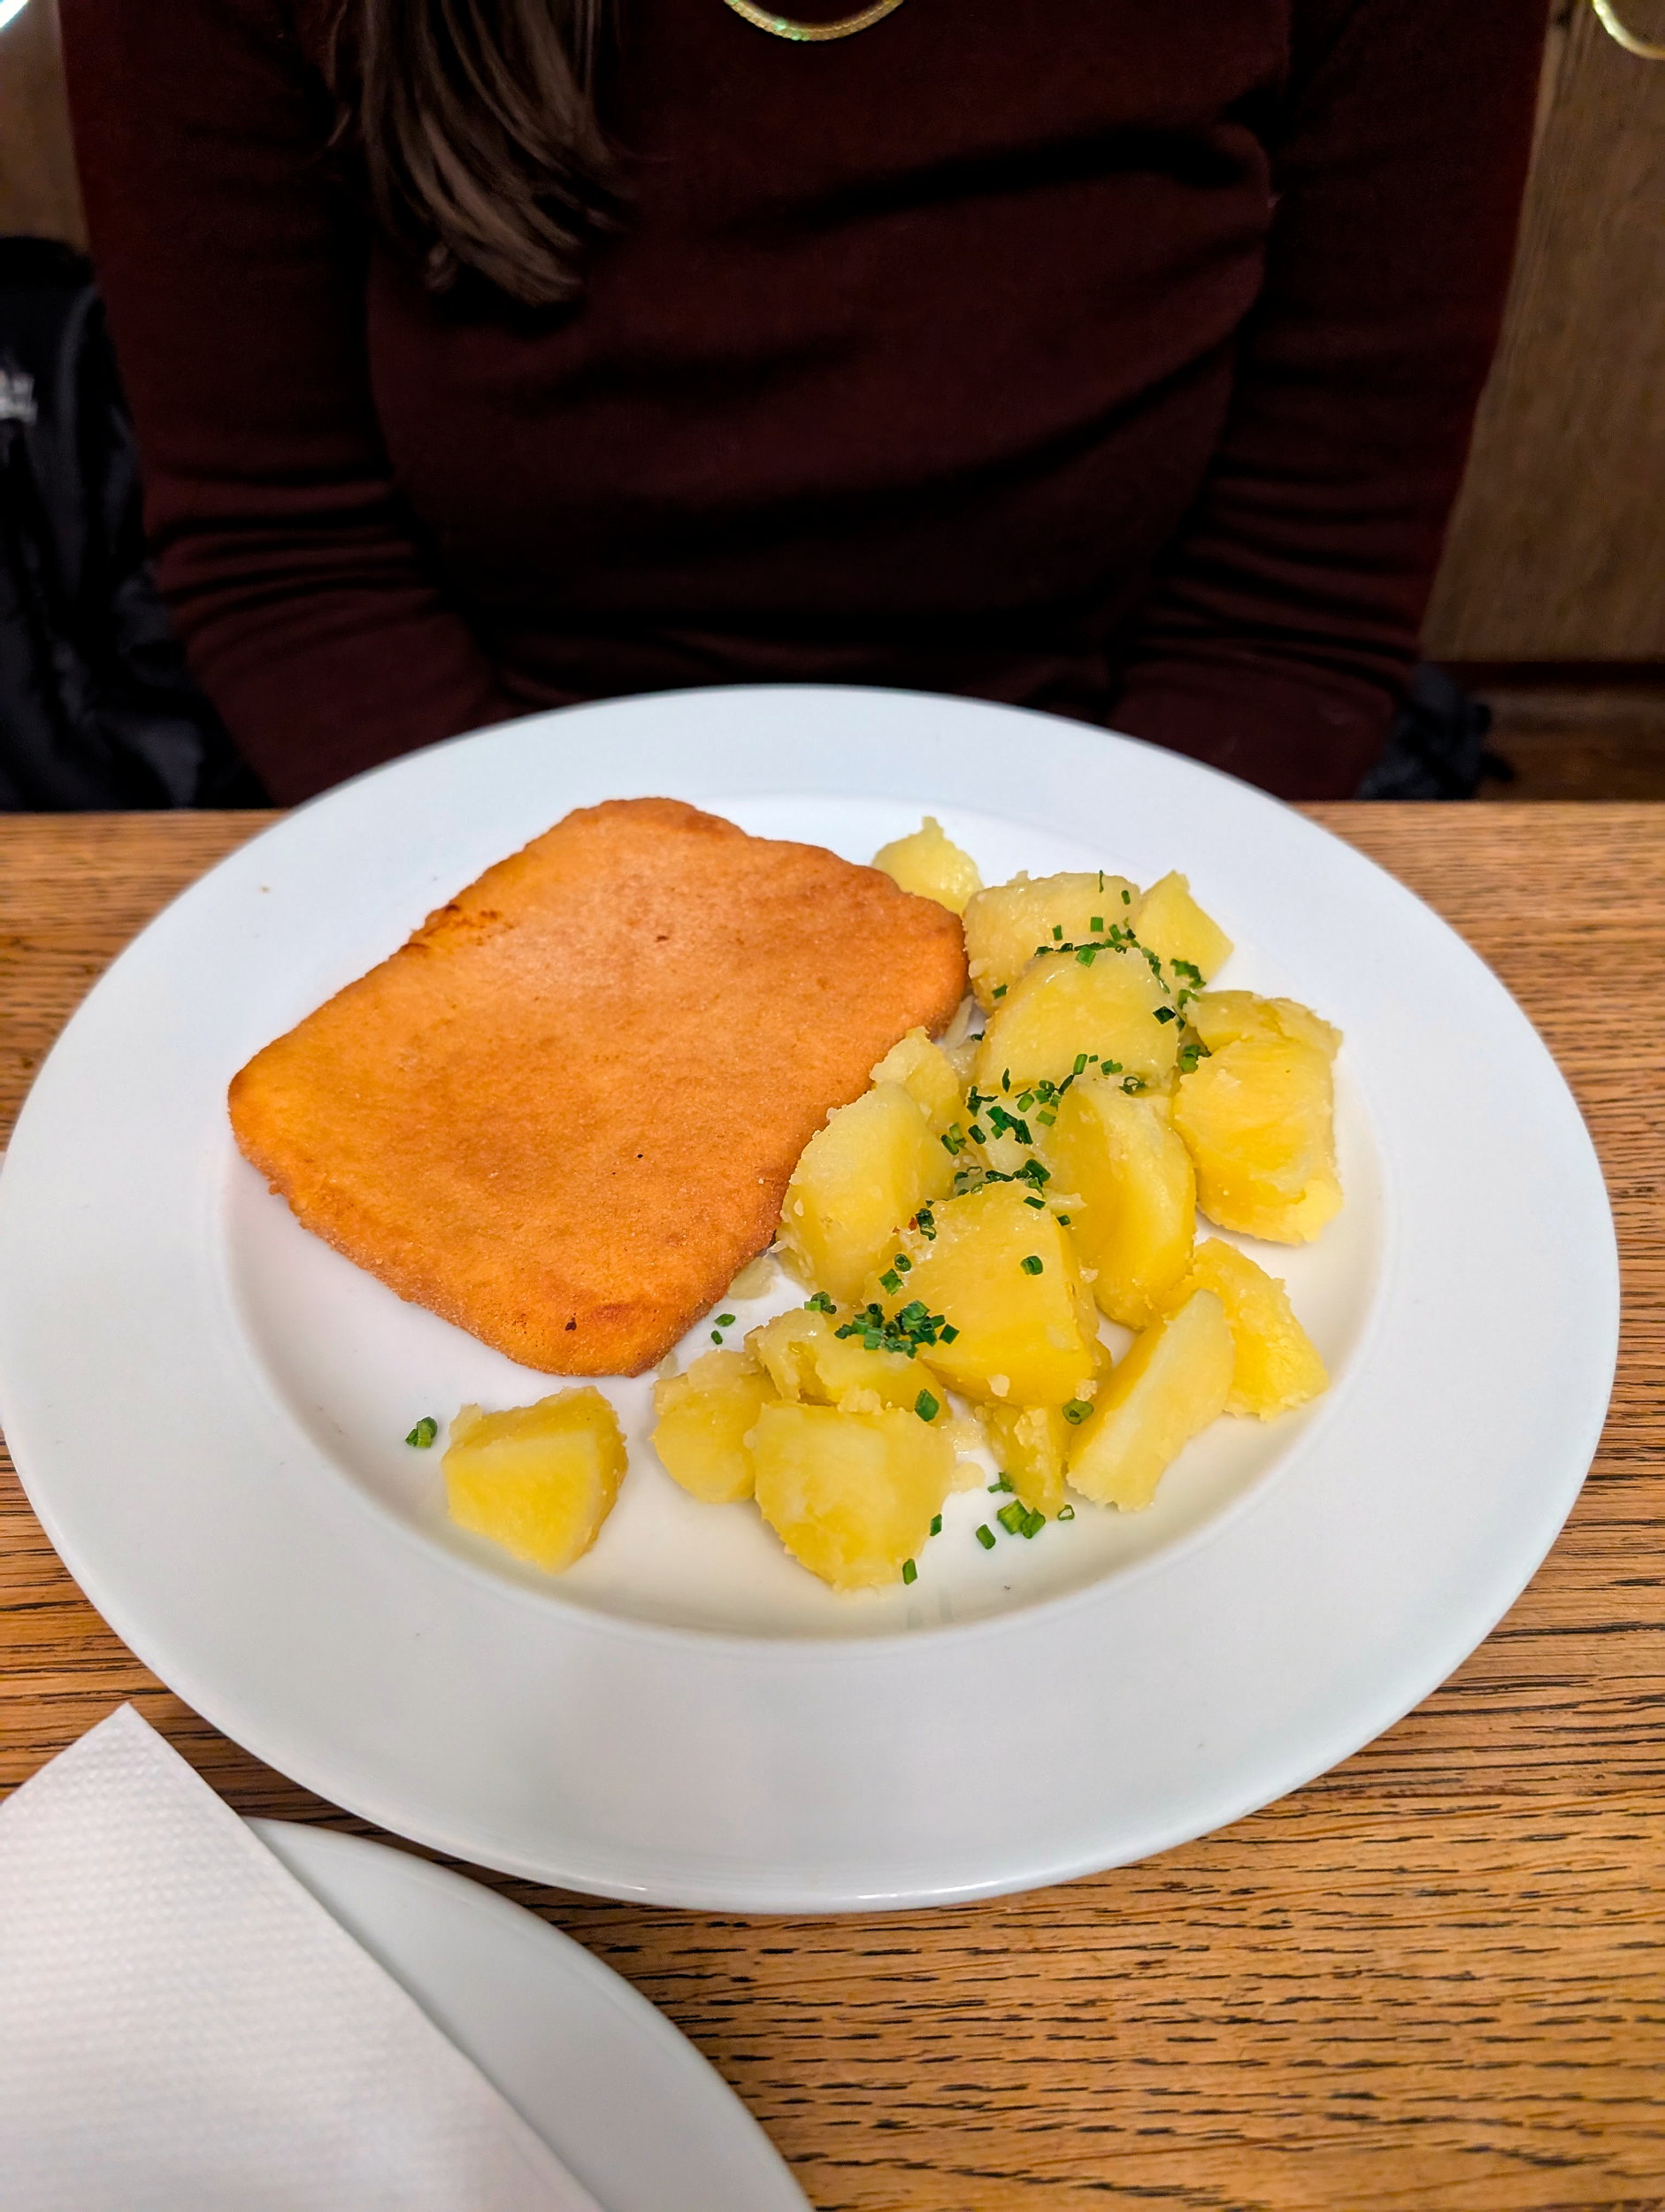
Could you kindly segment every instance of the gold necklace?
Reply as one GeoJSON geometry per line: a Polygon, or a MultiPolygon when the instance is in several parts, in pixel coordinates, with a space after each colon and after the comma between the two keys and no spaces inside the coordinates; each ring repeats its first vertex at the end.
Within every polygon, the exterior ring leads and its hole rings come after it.
{"type": "Polygon", "coordinates": [[[901,6],[903,0],[879,0],[855,15],[825,25],[807,23],[770,12],[752,4],[752,0],[726,0],[726,4],[747,22],[777,37],[794,42],[817,42],[846,38],[873,26],[901,6]]]}

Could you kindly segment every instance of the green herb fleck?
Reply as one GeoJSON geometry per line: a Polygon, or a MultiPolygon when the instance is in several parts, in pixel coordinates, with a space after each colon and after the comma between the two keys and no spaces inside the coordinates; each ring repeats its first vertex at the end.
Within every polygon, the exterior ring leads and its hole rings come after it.
{"type": "Polygon", "coordinates": [[[951,1156],[956,1156],[965,1149],[966,1137],[961,1125],[954,1124],[947,1133],[941,1134],[940,1142],[951,1156]]]}
{"type": "Polygon", "coordinates": [[[1160,1024],[1170,1023],[1178,1018],[1178,1010],[1171,1006],[1162,1006],[1154,1010],[1154,1019],[1160,1024]]]}
{"type": "Polygon", "coordinates": [[[1047,1110],[1039,1112],[1036,1118],[1041,1126],[1050,1127],[1055,1125],[1057,1118],[1055,1112],[1047,1110]]]}
{"type": "Polygon", "coordinates": [[[1060,1509],[1055,1517],[1059,1522],[1072,1521],[1076,1517],[1074,1506],[1066,1502],[1060,1509]]]}
{"type": "Polygon", "coordinates": [[[902,1579],[904,1586],[911,1586],[917,1579],[917,1570],[915,1561],[910,1558],[903,1562],[902,1571],[902,1579]]]}
{"type": "Polygon", "coordinates": [[[995,1002],[1006,996],[1009,987],[1005,984],[1001,984],[994,988],[991,995],[995,1002]]]}
{"type": "Polygon", "coordinates": [[[990,1494],[1012,1493],[1014,1486],[1009,1476],[1001,1472],[995,1481],[987,1486],[990,1494]]]}
{"type": "Polygon", "coordinates": [[[1132,894],[1128,888],[1124,887],[1121,892],[1121,897],[1124,904],[1131,906],[1132,901],[1132,894]]]}
{"type": "Polygon", "coordinates": [[[1194,1071],[1201,1060],[1211,1056],[1210,1051],[1201,1039],[1193,1037],[1180,1046],[1177,1064],[1180,1074],[1188,1074],[1194,1071]]]}
{"type": "Polygon", "coordinates": [[[1069,1402],[1063,1409],[1063,1416],[1067,1422],[1073,1425],[1078,1425],[1087,1418],[1092,1409],[1090,1402],[1078,1399],[1069,1402]]]}
{"type": "Polygon", "coordinates": [[[1062,1225],[1067,1226],[1070,1225],[1071,1217],[1067,1214],[1060,1213],[1056,1217],[1062,1225]]]}
{"type": "Polygon", "coordinates": [[[1032,1276],[1040,1276],[1044,1271],[1044,1262],[1040,1256],[1036,1255],[1025,1256],[1020,1263],[1023,1271],[1032,1276]]]}
{"type": "Polygon", "coordinates": [[[1015,1498],[997,1512],[996,1519],[1012,1535],[1021,1534],[1028,1509],[1015,1498]]]}
{"type": "Polygon", "coordinates": [[[828,1293],[817,1290],[805,1302],[805,1310],[817,1311],[830,1316],[836,1311],[835,1302],[828,1293]]]}
{"type": "Polygon", "coordinates": [[[733,1313],[717,1316],[715,1325],[718,1327],[727,1327],[734,1325],[736,1317],[733,1313]]]}
{"type": "Polygon", "coordinates": [[[1037,1509],[1030,1509],[1025,1511],[1019,1532],[1026,1540],[1032,1540],[1046,1525],[1046,1517],[1037,1509]]]}
{"type": "Polygon", "coordinates": [[[902,1286],[901,1276],[893,1269],[886,1271],[879,1279],[882,1287],[893,1294],[900,1291],[902,1286]]]}
{"type": "Polygon", "coordinates": [[[954,1343],[960,1333],[956,1327],[945,1324],[939,1327],[939,1340],[945,1345],[954,1343]]]}
{"type": "Polygon", "coordinates": [[[939,1401],[927,1390],[922,1390],[917,1397],[914,1409],[918,1417],[928,1424],[934,1421],[940,1409],[939,1401]]]}
{"type": "Polygon", "coordinates": [[[1099,916],[1093,916],[1090,921],[1090,930],[1094,933],[1102,933],[1106,926],[1103,918],[1099,916]]]}
{"type": "Polygon", "coordinates": [[[1054,925],[1051,933],[1052,938],[1055,943],[1062,942],[1063,936],[1063,926],[1054,925]]]}
{"type": "Polygon", "coordinates": [[[991,1549],[994,1548],[996,1540],[992,1530],[986,1525],[979,1525],[975,1532],[978,1542],[986,1549],[991,1549]]]}
{"type": "Polygon", "coordinates": [[[942,1515],[939,1513],[932,1517],[930,1528],[930,1534],[934,1537],[941,1533],[943,1524],[942,1515]]]}
{"type": "Polygon", "coordinates": [[[840,1340],[857,1336],[866,1349],[894,1352],[912,1358],[920,1346],[948,1340],[942,1315],[932,1315],[922,1301],[915,1299],[905,1305],[893,1319],[886,1317],[881,1307],[871,1302],[835,1333],[840,1340]]]}
{"type": "Polygon", "coordinates": [[[437,1438],[439,1426],[437,1420],[433,1417],[423,1417],[407,1435],[404,1440],[408,1446],[425,1450],[431,1447],[437,1438]]]}
{"type": "Polygon", "coordinates": [[[914,1217],[914,1225],[927,1240],[934,1240],[938,1233],[932,1213],[929,1206],[921,1207],[914,1217]]]}
{"type": "Polygon", "coordinates": [[[1045,1204],[1044,1199],[1038,1195],[1032,1194],[1024,1198],[1024,1204],[1032,1209],[1044,1210],[1045,1204]]]}

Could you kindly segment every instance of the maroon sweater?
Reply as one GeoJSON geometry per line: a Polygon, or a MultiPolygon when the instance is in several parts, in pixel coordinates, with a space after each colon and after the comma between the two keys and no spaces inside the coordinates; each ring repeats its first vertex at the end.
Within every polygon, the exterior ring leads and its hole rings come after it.
{"type": "MultiPolygon", "coordinates": [[[[872,31],[817,46],[766,37],[717,0],[628,0],[609,120],[628,156],[632,212],[592,258],[587,298],[560,314],[434,302],[364,223],[329,161],[315,20],[291,0],[64,0],[72,98],[95,251],[140,433],[161,578],[198,676],[276,796],[295,800],[368,764],[505,714],[573,699],[715,681],[829,680],[963,692],[1059,710],[1155,738],[1294,796],[1346,795],[1379,749],[1417,629],[1500,312],[1531,124],[1545,0],[911,0],[872,31]]],[[[851,0],[797,0],[803,14],[829,20],[851,0]]]]}

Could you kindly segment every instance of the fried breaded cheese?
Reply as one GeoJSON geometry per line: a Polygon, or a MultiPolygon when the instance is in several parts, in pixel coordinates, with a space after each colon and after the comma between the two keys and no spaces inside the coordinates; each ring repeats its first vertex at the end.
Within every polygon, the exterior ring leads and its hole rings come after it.
{"type": "Polygon", "coordinates": [[[236,1142],[307,1228],[396,1291],[533,1369],[564,1375],[636,1374],[655,1364],[775,1234],[785,1187],[805,1144],[832,1110],[863,1092],[873,1063],[912,1027],[943,1028],[967,987],[962,928],[947,910],[815,846],[758,838],[679,801],[644,797],[578,810],[433,913],[402,949],[255,1056],[229,1087],[236,1142]]]}

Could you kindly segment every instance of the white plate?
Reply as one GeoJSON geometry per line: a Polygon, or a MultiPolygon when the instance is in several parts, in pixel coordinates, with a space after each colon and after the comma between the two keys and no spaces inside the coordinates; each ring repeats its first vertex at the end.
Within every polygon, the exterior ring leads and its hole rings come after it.
{"type": "Polygon", "coordinates": [[[55,1544],[117,1632],[196,1710],[280,1770],[384,1825],[465,1858],[585,1890],[725,1909],[814,1910],[934,1901],[1023,1888],[1144,1855],[1219,1825],[1323,1771],[1416,1704],[1479,1641],[1531,1577],[1569,1510],[1598,1438],[1616,1349],[1616,1261],[1600,1172],[1571,1099],[1537,1036],[1492,976],[1425,907],[1352,849],[1250,788],[1150,747],[1009,709],[902,694],[767,688],[655,696],[532,718],[398,762],[300,810],[197,883],[119,959],[65,1031],[27,1102],[0,1187],[0,1405],[22,1477],[55,1544]],[[418,1415],[539,1395],[549,1386],[388,1293],[303,1234],[234,1153],[223,1105],[226,1079],[256,1048],[395,947],[432,906],[574,805],[664,792],[861,857],[932,810],[997,879],[1012,870],[1101,865],[1146,881],[1178,864],[1239,944],[1224,979],[1302,997],[1347,1031],[1339,1075],[1346,1211],[1315,1248],[1271,1255],[1333,1371],[1330,1394],[1280,1424],[1223,1423],[1189,1450],[1145,1516],[1098,1512],[985,1554],[971,1533],[990,1502],[957,1498],[911,1589],[840,1600],[788,1563],[748,1508],[704,1509],[676,1491],[641,1445],[648,1385],[613,1391],[638,1444],[623,1500],[589,1559],[553,1584],[451,1532],[440,1512],[438,1462],[400,1440],[418,1415]]]}
{"type": "Polygon", "coordinates": [[[731,2089],[683,2036],[621,1978],[533,1914],[449,1870],[389,1847],[312,1826],[259,1820],[249,1824],[292,1874],[398,1983],[610,2212],[809,2212],[806,2201],[778,2154],[731,2089]]]}

